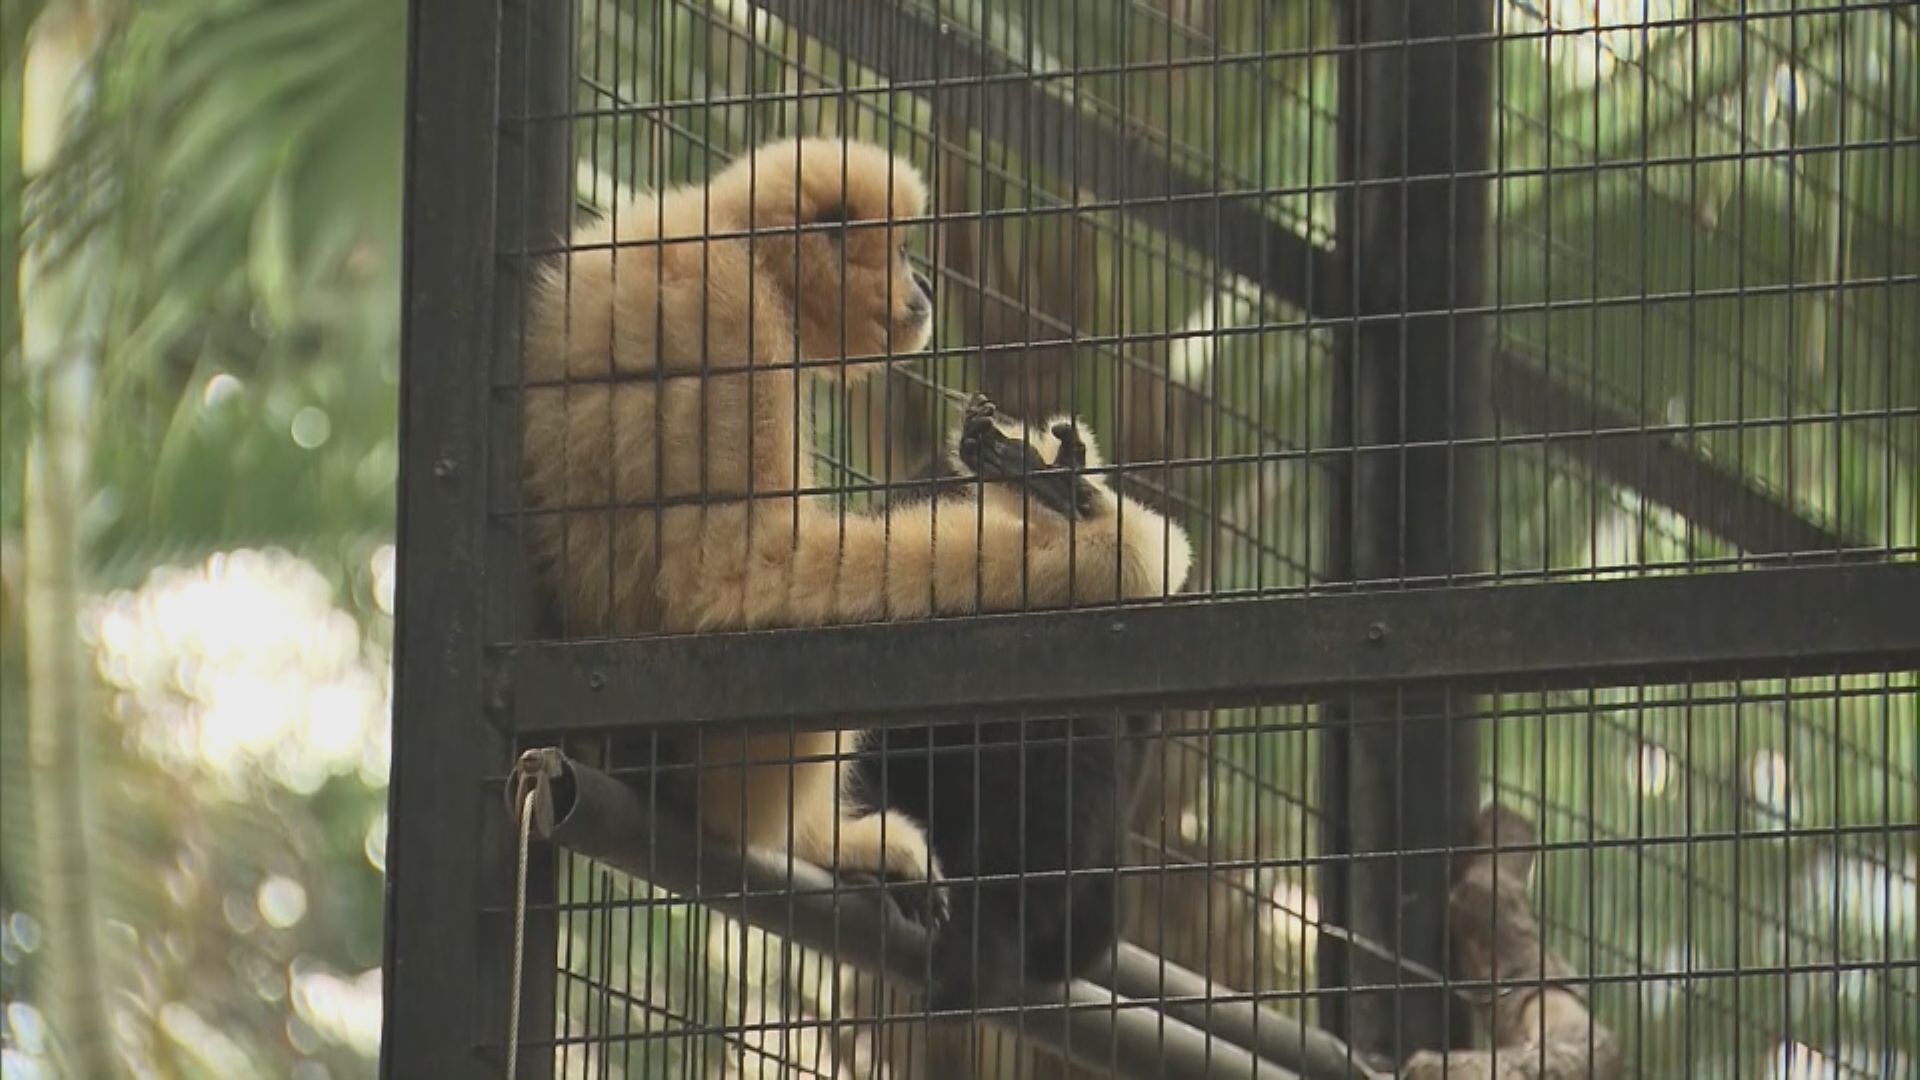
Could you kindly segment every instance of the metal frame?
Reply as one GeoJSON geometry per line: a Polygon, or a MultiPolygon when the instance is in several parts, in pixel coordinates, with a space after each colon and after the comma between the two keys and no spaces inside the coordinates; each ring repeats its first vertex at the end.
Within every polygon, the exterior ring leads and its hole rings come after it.
{"type": "MultiPolygon", "coordinates": [[[[1490,86],[1465,57],[1490,48],[1489,4],[1364,0],[1348,52],[1346,179],[1368,182],[1342,206],[1340,234],[1355,254],[1321,248],[1227,200],[1144,144],[1072,110],[1018,77],[1020,69],[884,0],[759,0],[757,6],[925,94],[963,93],[999,103],[967,112],[986,137],[1035,149],[1045,164],[1087,178],[1101,196],[1347,331],[1354,364],[1340,415],[1352,421],[1340,542],[1347,586],[1306,595],[813,630],[627,641],[528,643],[515,542],[488,496],[515,490],[512,386],[519,261],[564,222],[571,180],[565,120],[519,144],[500,121],[563,116],[569,88],[551,53],[568,46],[567,4],[411,0],[398,620],[382,1076],[456,1076],[498,1061],[512,874],[507,825],[490,779],[526,739],[701,719],[802,723],[849,717],[917,719],[1074,705],[1198,705],[1327,698],[1351,734],[1333,739],[1328,772],[1349,796],[1329,853],[1427,852],[1426,861],[1329,858],[1327,906],[1352,930],[1444,972],[1445,850],[1460,843],[1477,789],[1471,778],[1420,767],[1437,756],[1468,763],[1456,725],[1401,720],[1470,713],[1457,695],[1480,691],[1920,668],[1920,566],[1909,563],[1492,586],[1470,560],[1471,443],[1487,425],[1439,406],[1484,400],[1529,433],[1574,436],[1553,444],[1754,553],[1848,552],[1861,544],[1803,518],[1741,477],[1502,351],[1487,352],[1473,324],[1486,307],[1474,273],[1485,202],[1471,190],[1485,173],[1486,130],[1437,124],[1403,138],[1416,103],[1485,104],[1490,86]],[[1391,272],[1399,261],[1455,265],[1438,292],[1391,272]],[[1391,915],[1408,877],[1433,921],[1401,926],[1391,915]],[[1445,355],[1445,368],[1402,366],[1409,355],[1445,355]],[[744,666],[761,673],[752,683],[712,677],[744,666]],[[523,104],[502,94],[533,86],[523,104]]],[[[1329,993],[1331,1027],[1360,1050],[1384,1054],[1453,1042],[1464,1018],[1439,990],[1398,991],[1380,1006],[1329,993]]],[[[1227,1071],[1165,1075],[1288,1075],[1268,1064],[1290,1051],[1257,1041],[1287,1027],[1188,1001],[1163,1006],[1176,1042],[1193,1038],[1227,1071]]],[[[1205,996],[1205,980],[1130,953],[1102,978],[1129,997],[1205,996]]],[[[1400,971],[1360,969],[1342,945],[1323,942],[1322,970],[1348,985],[1394,986],[1400,971]]],[[[526,1009],[517,1075],[545,1075],[552,1017],[526,1009]]],[[[532,955],[553,950],[551,862],[535,883],[532,955]]],[[[1134,1045],[1108,1021],[1073,1037],[1076,1046],[1134,1045]]],[[[1072,1018],[1119,1016],[1105,991],[1072,1018]]],[[[619,851],[574,837],[576,849],[622,865],[619,851]]],[[[796,897],[781,895],[770,918],[789,928],[796,897]]]]}
{"type": "Polygon", "coordinates": [[[1920,663],[1920,565],[1881,564],[1765,570],[1583,582],[1436,588],[1225,601],[799,630],[760,631],[651,639],[534,643],[501,647],[494,661],[501,723],[528,734],[706,721],[754,720],[772,723],[854,717],[879,723],[978,710],[1040,710],[1061,706],[1176,706],[1300,700],[1363,686],[1523,690],[1777,674],[1784,670],[1826,674],[1920,663]],[[752,682],[722,676],[745,668],[759,673],[752,682]]]}
{"type": "Polygon", "coordinates": [[[471,1074],[477,1043],[505,1021],[489,1007],[504,996],[475,994],[479,985],[502,986],[508,938],[482,918],[482,909],[499,910],[513,886],[505,824],[476,781],[499,769],[512,741],[484,720],[486,595],[477,570],[487,557],[488,380],[474,358],[492,356],[496,177],[495,118],[499,9],[447,0],[416,0],[411,10],[405,223],[400,495],[393,738],[383,980],[381,1075],[397,1079],[471,1074]]]}
{"type": "MultiPolygon", "coordinates": [[[[1346,51],[1340,57],[1338,224],[1341,283],[1356,318],[1338,329],[1333,397],[1334,442],[1357,450],[1338,464],[1330,543],[1333,580],[1456,579],[1482,572],[1486,455],[1457,450],[1457,445],[1486,435],[1486,348],[1483,308],[1492,99],[1491,0],[1409,4],[1401,0],[1357,0],[1343,8],[1346,51]],[[1358,447],[1417,446],[1396,454],[1360,454],[1358,447]]],[[[1330,703],[1331,728],[1322,737],[1322,783],[1332,805],[1322,827],[1321,905],[1335,923],[1426,970],[1449,971],[1445,909],[1451,871],[1445,855],[1364,858],[1388,852],[1441,852],[1468,841],[1479,800],[1476,725],[1409,722],[1409,717],[1471,714],[1452,686],[1408,692],[1388,680],[1330,703]]],[[[1431,985],[1384,994],[1354,988],[1400,984],[1404,969],[1324,936],[1319,949],[1320,1015],[1329,1031],[1382,1060],[1401,1062],[1414,1050],[1467,1045],[1472,1025],[1444,988],[1431,985]]],[[[1496,637],[1501,624],[1428,616],[1423,623],[1471,640],[1496,637]]],[[[1554,606],[1535,596],[1537,613],[1554,606]]],[[[1385,632],[1401,622],[1374,622],[1385,632]]]]}
{"type": "MultiPolygon", "coordinates": [[[[479,778],[497,772],[514,745],[511,733],[488,723],[486,642],[521,631],[524,621],[518,537],[490,518],[488,492],[516,491],[517,443],[510,404],[495,393],[518,382],[518,299],[524,266],[496,256],[565,234],[571,208],[570,133],[564,124],[547,125],[525,140],[503,135],[497,112],[501,87],[522,87],[530,110],[550,110],[570,99],[567,73],[542,61],[569,47],[569,8],[530,0],[478,6],[444,0],[414,0],[411,6],[406,169],[401,436],[393,746],[386,918],[381,1076],[412,1077],[459,1074],[501,1041],[506,995],[477,990],[506,987],[512,928],[504,918],[513,889],[508,832],[479,778]]],[[[536,1078],[550,1072],[551,1014],[525,1009],[514,1076],[536,1078]]],[[[553,868],[550,860],[533,868],[528,948],[551,955],[553,868]]],[[[535,966],[527,993],[551,994],[552,974],[535,966]]]]}
{"type": "MultiPolygon", "coordinates": [[[[557,122],[497,124],[496,253],[521,252],[562,242],[571,227],[574,190],[572,124],[557,122]]],[[[573,5],[542,0],[501,0],[502,39],[499,57],[500,112],[527,116],[562,113],[571,101],[572,81],[567,65],[550,62],[552,57],[569,55],[574,38],[573,5]]],[[[521,382],[522,300],[532,266],[525,258],[497,258],[491,315],[494,327],[488,424],[490,504],[519,508],[518,388],[521,382]]],[[[523,633],[530,624],[523,541],[512,515],[488,518],[487,624],[490,641],[523,633]]],[[[530,956],[554,956],[558,943],[556,859],[539,859],[530,863],[526,898],[529,915],[520,931],[530,956]]],[[[520,1060],[513,1067],[517,1080],[537,1080],[552,1073],[553,1012],[548,1009],[522,1009],[519,1027],[520,1060]]],[[[552,965],[538,965],[523,975],[522,998],[537,1001],[551,1000],[559,985],[552,965]]]]}

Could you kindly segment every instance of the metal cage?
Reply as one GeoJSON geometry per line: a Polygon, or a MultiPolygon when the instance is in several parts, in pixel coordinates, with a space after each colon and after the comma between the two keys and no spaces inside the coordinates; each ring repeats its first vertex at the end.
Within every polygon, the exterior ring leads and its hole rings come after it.
{"type": "MultiPolygon", "coordinates": [[[[382,1075],[550,1077],[1886,1077],[1920,1070],[1920,85],[1915,11],[1904,2],[1400,0],[412,0],[399,602],[382,1075]],[[1186,528],[1195,562],[1185,590],[1132,603],[706,633],[582,634],[543,622],[521,477],[529,284],[582,255],[573,226],[648,191],[703,182],[756,144],[799,133],[866,140],[914,162],[932,195],[908,257],[937,284],[933,346],[853,389],[817,378],[796,394],[815,474],[842,514],[887,513],[953,435],[955,397],[978,389],[1018,416],[1082,415],[1108,448],[1107,483],[1186,528]],[[1079,980],[956,1017],[925,1008],[929,938],[873,887],[714,841],[668,794],[661,739],[741,723],[779,734],[840,727],[923,732],[1064,715],[1153,720],[1100,728],[1139,750],[1140,782],[1116,879],[1123,942],[1079,980]],[[516,823],[532,807],[530,859],[517,874],[516,823]]],[[[1013,762],[1045,761],[1023,726],[1013,762]]]]}

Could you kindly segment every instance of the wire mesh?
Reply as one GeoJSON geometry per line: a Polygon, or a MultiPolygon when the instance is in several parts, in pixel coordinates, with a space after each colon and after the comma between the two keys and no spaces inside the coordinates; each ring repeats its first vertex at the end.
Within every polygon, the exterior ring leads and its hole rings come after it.
{"type": "MultiPolygon", "coordinates": [[[[1532,891],[1548,946],[1572,960],[1598,1017],[1615,1031],[1629,1075],[1898,1077],[1911,1071],[1920,993],[1914,897],[1920,886],[1920,746],[1911,720],[1920,708],[1920,684],[1910,672],[1502,695],[1447,721],[1485,725],[1482,794],[1541,823],[1532,891]]],[[[561,919],[560,1073],[580,1075],[784,1075],[1059,1075],[1064,1066],[998,1030],[960,1034],[926,1018],[906,993],[884,994],[873,975],[703,909],[697,897],[672,897],[583,858],[569,857],[557,901],[561,919]]],[[[1322,851],[1315,709],[1299,706],[1195,711],[1167,718],[1152,743],[1123,876],[1127,940],[1212,980],[1211,1004],[1248,1001],[1313,1024],[1319,939],[1393,960],[1393,942],[1355,940],[1321,911],[1314,872],[1331,861],[1357,859],[1322,851]]],[[[1441,976],[1407,964],[1399,978],[1414,985],[1441,976]]],[[[655,768],[614,769],[644,787],[655,768]]],[[[1463,997],[1483,982],[1449,979],[1463,997]]]]}
{"type": "MultiPolygon", "coordinates": [[[[1332,256],[1334,205],[1355,186],[1338,178],[1339,6],[1034,5],[704,5],[582,5],[579,105],[573,117],[582,205],[602,214],[632,192],[697,181],[752,146],[792,133],[829,132],[879,142],[912,160],[929,179],[933,225],[910,240],[942,296],[938,344],[886,383],[803,391],[821,487],[871,507],[920,471],[951,431],[939,394],[983,389],[1015,415],[1083,414],[1109,449],[1120,483],[1153,491],[1197,531],[1194,593],[1210,596],[1307,590],[1328,574],[1325,523],[1343,463],[1419,450],[1420,443],[1345,444],[1338,436],[1334,397],[1344,271],[1332,256]],[[1255,222],[1251,264],[1307,260],[1263,279],[1234,262],[1223,226],[1255,222]],[[1057,133],[1030,116],[1047,104],[1072,109],[1073,127],[1057,133]],[[1163,176],[1115,178],[1115,166],[1143,163],[1163,176]],[[928,30],[960,58],[918,52],[928,30]]],[[[1920,391],[1914,380],[1914,240],[1912,25],[1898,5],[1572,5],[1556,16],[1527,3],[1498,3],[1489,297],[1496,407],[1492,431],[1445,440],[1460,469],[1491,468],[1495,487],[1479,511],[1495,540],[1487,564],[1460,571],[1505,580],[1669,571],[1847,554],[1910,558],[1916,550],[1920,391]]]]}
{"type": "MultiPolygon", "coordinates": [[[[1911,564],[1920,552],[1920,28],[1905,3],[1325,0],[1290,5],[1179,0],[576,0],[560,33],[536,4],[503,6],[498,122],[505,190],[496,262],[548,312],[508,323],[488,426],[499,463],[486,483],[490,572],[533,588],[492,604],[501,648],[993,612],[1038,621],[1051,571],[1031,569],[1038,521],[1061,515],[1071,598],[1108,610],[1437,587],[1434,591],[1735,571],[1848,560],[1911,564]],[[949,476],[975,393],[1013,419],[1075,415],[1108,459],[1067,471],[1110,489],[1162,565],[1129,587],[1118,563],[1080,589],[1081,524],[1059,504],[1050,444],[1001,477],[949,476]],[[758,148],[804,134],[829,158],[825,196],[798,179],[736,211],[717,179],[758,148]],[[908,181],[887,175],[884,267],[856,253],[855,144],[878,146],[925,178],[926,205],[898,213],[908,181]],[[992,584],[984,477],[1015,493],[1013,575],[992,584]],[[563,144],[569,222],[546,220],[533,178],[563,144]],[[966,547],[964,581],[897,565],[920,542],[966,547]],[[893,351],[923,284],[932,283],[929,344],[893,351]],[[1191,573],[1173,574],[1175,530],[1191,543],[1191,573]],[[802,517],[835,543],[803,555],[802,517]]],[[[909,798],[979,816],[965,825],[918,807],[957,918],[986,911],[973,942],[1032,942],[1024,908],[951,900],[978,886],[1089,888],[1068,929],[1106,917],[1129,946],[1205,980],[1197,998],[1124,992],[1118,953],[1079,965],[1101,1009],[1196,1027],[1225,1062],[1251,1047],[1208,1028],[1209,1010],[1252,1004],[1252,1025],[1338,1033],[1352,1046],[1334,1076],[1420,1076],[1413,1051],[1459,1049],[1506,1001],[1557,986],[1591,1011],[1591,1076],[1912,1076],[1920,1010],[1920,659],[1895,665],[1782,660],[1776,670],[1417,687],[1349,682],[1273,700],[1161,702],[1147,674],[1113,669],[1114,697],[1074,712],[991,713],[947,681],[922,715],[846,719],[887,733],[836,741],[828,717],[656,726],[605,692],[592,714],[554,723],[571,755],[736,847],[761,811],[778,820],[746,840],[807,856],[803,802],[909,798]],[[1496,804],[1532,822],[1525,896],[1546,952],[1572,971],[1471,972],[1454,887],[1477,857],[1466,812],[1496,804]],[[1090,775],[1105,803],[1092,817],[1121,831],[1115,858],[1069,868],[1022,845],[1095,843],[1071,800],[1090,775]],[[1599,1040],[1617,1041],[1618,1068],[1595,1065],[1599,1040]]],[[[617,866],[560,847],[529,908],[543,975],[534,1067],[564,1077],[1285,1075],[1124,1058],[1118,1019],[1109,1046],[1071,1064],[1037,1005],[973,1000],[937,1016],[913,978],[841,961],[838,944],[725,915],[740,888],[672,892],[648,872],[663,856],[638,835],[617,866]]],[[[839,875],[829,899],[872,891],[946,935],[921,885],[839,875]]],[[[749,634],[728,669],[662,672],[636,642],[637,678],[753,681],[749,634]]],[[[1524,1050],[1551,1076],[1545,1019],[1524,1050]]],[[[931,671],[940,658],[893,654],[872,662],[931,671]]],[[[818,671],[829,691],[862,672],[818,671]]]]}

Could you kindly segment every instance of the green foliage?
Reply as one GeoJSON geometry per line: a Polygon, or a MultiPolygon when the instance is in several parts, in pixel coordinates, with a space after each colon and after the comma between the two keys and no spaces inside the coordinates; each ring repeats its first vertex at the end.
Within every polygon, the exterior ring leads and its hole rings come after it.
{"type": "Polygon", "coordinates": [[[1908,193],[1920,189],[1914,27],[1886,9],[1790,17],[1784,4],[1749,5],[1749,18],[1654,31],[1639,63],[1594,86],[1543,55],[1537,38],[1502,46],[1501,179],[1495,197],[1502,231],[1494,259],[1501,336],[1560,376],[1687,442],[1856,542],[1911,547],[1920,533],[1910,492],[1919,487],[1920,369],[1897,359],[1914,351],[1920,295],[1920,223],[1908,193]]]}
{"type": "MultiPolygon", "coordinates": [[[[99,620],[82,627],[101,659],[98,731],[90,785],[99,800],[92,854],[111,980],[132,990],[114,1001],[120,1054],[149,1076],[362,1075],[371,1067],[364,974],[379,964],[385,756],[314,772],[270,755],[215,757],[217,711],[307,665],[332,663],[332,673],[284,698],[253,699],[251,726],[268,732],[302,716],[287,745],[324,743],[326,726],[381,710],[390,600],[369,561],[393,533],[405,5],[392,0],[164,0],[136,5],[90,5],[104,27],[51,166],[6,199],[41,267],[42,303],[59,293],[100,303],[96,333],[77,323],[60,347],[97,357],[89,486],[82,525],[88,589],[109,595],[99,610],[140,628],[130,642],[99,620]],[[280,670],[261,673],[193,607],[211,604],[251,624],[245,634],[292,650],[280,670]],[[326,576],[301,578],[294,562],[207,556],[253,545],[302,553],[326,576]],[[336,605],[363,621],[341,633],[336,605]],[[280,580],[280,606],[258,600],[280,580]]],[[[32,1002],[34,894],[18,724],[17,636],[8,610],[0,755],[6,764],[0,996],[32,1002]]],[[[7,296],[0,540],[8,543],[7,605],[12,605],[19,457],[36,397],[26,392],[7,296]]],[[[27,27],[10,0],[6,21],[10,73],[27,27]]],[[[8,165],[20,160],[8,123],[8,165]]],[[[384,715],[369,733],[384,746],[384,715]]]]}
{"type": "Polygon", "coordinates": [[[95,65],[96,85],[55,165],[30,191],[26,231],[58,274],[86,240],[97,245],[108,306],[97,462],[100,482],[88,519],[90,547],[102,572],[124,583],[160,554],[181,558],[236,544],[277,544],[314,555],[335,568],[356,564],[391,527],[398,320],[399,208],[404,6],[387,0],[305,0],[301,2],[170,0],[126,11],[95,65]]]}

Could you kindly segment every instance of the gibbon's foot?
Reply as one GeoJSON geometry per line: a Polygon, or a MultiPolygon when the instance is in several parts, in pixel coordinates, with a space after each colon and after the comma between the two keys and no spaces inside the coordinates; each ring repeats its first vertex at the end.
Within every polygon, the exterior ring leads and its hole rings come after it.
{"type": "Polygon", "coordinates": [[[879,886],[879,894],[904,918],[920,926],[930,934],[936,933],[946,924],[951,912],[948,890],[942,881],[918,876],[909,877],[888,872],[877,874],[870,870],[842,868],[838,875],[845,884],[861,887],[879,886]]]}
{"type": "Polygon", "coordinates": [[[1095,505],[1095,491],[1087,481],[1070,470],[1085,466],[1086,449],[1073,425],[1065,422],[1055,425],[1051,432],[1061,443],[1055,462],[1047,462],[1029,441],[1010,436],[996,423],[997,407],[985,394],[975,394],[967,404],[958,451],[962,464],[983,480],[1023,485],[1040,504],[1068,518],[1090,517],[1095,505]]]}
{"type": "Polygon", "coordinates": [[[950,905],[938,859],[929,851],[925,834],[918,824],[893,811],[878,811],[841,819],[832,851],[815,853],[817,865],[831,867],[843,883],[859,886],[882,886],[877,890],[901,915],[933,932],[947,920],[950,905]]]}

